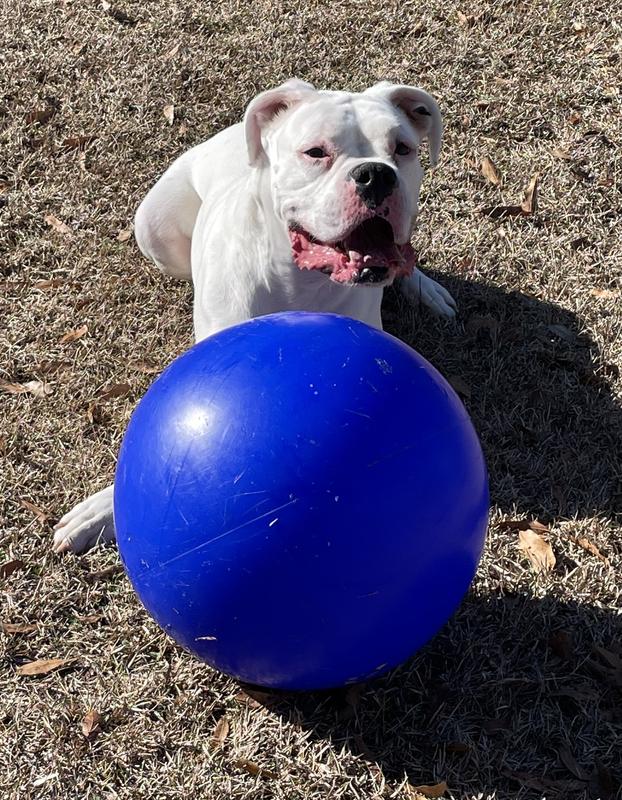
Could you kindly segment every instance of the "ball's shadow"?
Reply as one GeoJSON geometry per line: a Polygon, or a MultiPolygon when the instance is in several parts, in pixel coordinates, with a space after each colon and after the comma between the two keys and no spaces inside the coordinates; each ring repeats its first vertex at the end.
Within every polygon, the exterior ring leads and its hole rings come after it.
{"type": "MultiPolygon", "coordinates": [[[[619,793],[622,719],[618,706],[622,684],[621,618],[588,604],[498,593],[483,580],[486,590],[471,594],[445,628],[404,667],[365,688],[319,694],[258,694],[259,699],[290,722],[311,731],[314,737],[330,738],[338,750],[343,744],[388,778],[399,780],[406,774],[414,785],[446,781],[456,797],[496,795],[497,800],[550,797],[613,798],[619,793]]],[[[457,323],[434,322],[426,311],[412,313],[396,290],[387,291],[383,308],[385,329],[412,345],[449,378],[463,398],[482,441],[489,468],[492,502],[505,513],[546,520],[620,514],[622,497],[622,413],[608,385],[616,369],[604,361],[595,342],[581,332],[581,321],[569,312],[518,293],[506,293],[494,287],[435,275],[457,298],[461,315],[457,323]]],[[[408,425],[407,415],[393,424],[408,425]]]]}
{"type": "Polygon", "coordinates": [[[454,324],[435,322],[425,310],[413,313],[395,290],[387,291],[383,308],[386,329],[413,346],[454,383],[472,417],[487,457],[493,503],[504,511],[559,518],[619,514],[622,508],[622,410],[614,398],[609,382],[618,375],[618,368],[603,358],[597,344],[582,332],[582,321],[564,309],[515,292],[505,292],[494,286],[431,274],[450,290],[458,302],[460,317],[454,324]]]}

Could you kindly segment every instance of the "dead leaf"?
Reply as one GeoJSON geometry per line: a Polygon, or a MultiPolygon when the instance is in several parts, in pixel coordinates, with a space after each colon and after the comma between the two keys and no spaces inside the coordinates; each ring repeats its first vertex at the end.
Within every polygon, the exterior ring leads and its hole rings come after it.
{"type": "Polygon", "coordinates": [[[10,382],[0,379],[0,391],[11,394],[20,394],[25,393],[28,391],[23,384],[16,383],[10,382]]]}
{"type": "Polygon", "coordinates": [[[589,780],[589,775],[580,767],[572,753],[568,747],[563,744],[558,750],[558,754],[561,762],[572,775],[580,780],[585,781],[589,780]]]}
{"type": "Polygon", "coordinates": [[[131,368],[146,374],[154,374],[160,371],[162,368],[145,360],[138,360],[129,363],[129,365],[131,368]]]}
{"type": "Polygon", "coordinates": [[[83,615],[85,616],[76,615],[76,619],[81,622],[88,624],[93,624],[100,621],[104,618],[103,614],[92,614],[90,615],[83,615]]]}
{"type": "Polygon", "coordinates": [[[262,704],[258,700],[250,696],[246,691],[240,691],[235,695],[234,699],[238,702],[252,709],[261,708],[262,704]]]}
{"type": "Polygon", "coordinates": [[[591,295],[600,299],[616,299],[620,297],[620,290],[618,289],[614,290],[610,289],[601,289],[595,288],[589,291],[591,295]]]}
{"type": "Polygon", "coordinates": [[[210,741],[210,747],[213,749],[217,749],[222,747],[228,735],[230,728],[230,724],[226,716],[222,716],[215,725],[210,741]]]}
{"type": "Polygon", "coordinates": [[[123,568],[121,564],[115,564],[101,570],[89,572],[84,575],[84,578],[87,583],[94,583],[101,580],[104,580],[115,575],[123,572],[123,568]]]}
{"type": "Polygon", "coordinates": [[[549,543],[544,540],[540,535],[531,530],[519,531],[519,539],[518,548],[523,551],[531,563],[536,572],[551,571],[555,565],[556,561],[552,548],[549,543]]]}
{"type": "Polygon", "coordinates": [[[175,115],[174,110],[174,104],[168,104],[163,109],[163,114],[170,126],[173,124],[175,115]]]}
{"type": "Polygon", "coordinates": [[[60,340],[60,344],[65,344],[73,342],[79,339],[85,335],[88,331],[88,326],[85,324],[78,328],[68,332],[64,334],[60,340]]]}
{"type": "Polygon", "coordinates": [[[554,655],[564,661],[572,661],[574,656],[574,649],[573,640],[570,633],[564,630],[558,630],[553,632],[549,638],[549,645],[554,655]]]}
{"type": "Polygon", "coordinates": [[[20,501],[20,505],[29,511],[34,514],[39,523],[44,525],[50,517],[49,513],[27,500],[21,499],[20,501]]]}
{"type": "Polygon", "coordinates": [[[114,6],[106,0],[102,0],[102,9],[111,17],[120,23],[132,26],[137,25],[137,19],[130,16],[123,10],[114,6]]]}
{"type": "Polygon", "coordinates": [[[177,44],[166,53],[165,52],[164,58],[165,60],[169,60],[173,58],[178,52],[180,47],[180,43],[177,43],[177,44]]]}
{"type": "Polygon", "coordinates": [[[578,33],[582,33],[586,31],[587,27],[585,23],[584,23],[580,21],[577,20],[573,21],[572,26],[573,30],[578,33]]]}
{"type": "Polygon", "coordinates": [[[456,12],[457,19],[461,26],[467,27],[471,24],[472,18],[468,16],[458,9],[456,12]]]}
{"type": "Polygon", "coordinates": [[[606,566],[610,566],[609,560],[602,554],[597,546],[592,542],[585,537],[577,538],[572,537],[572,540],[576,542],[582,548],[596,557],[603,562],[606,566]]]}
{"type": "Polygon", "coordinates": [[[419,795],[428,798],[438,798],[445,794],[448,790],[448,784],[444,781],[439,782],[439,783],[431,785],[423,785],[413,786],[409,784],[409,790],[415,794],[415,798],[419,795]]]}
{"type": "Polygon", "coordinates": [[[234,762],[236,766],[244,770],[253,776],[257,776],[268,779],[278,779],[279,776],[274,772],[262,767],[250,760],[242,758],[234,762]]]}
{"type": "Polygon", "coordinates": [[[119,383],[117,384],[113,384],[106,388],[101,390],[98,394],[100,400],[105,401],[114,398],[125,396],[132,389],[129,383],[119,383]]]}
{"type": "Polygon", "coordinates": [[[502,181],[501,176],[497,168],[491,159],[486,155],[482,160],[480,166],[483,175],[489,182],[496,186],[500,186],[502,181]]]}
{"type": "Polygon", "coordinates": [[[563,160],[570,160],[571,156],[569,152],[565,148],[557,147],[552,150],[552,155],[563,160]]]}
{"type": "Polygon", "coordinates": [[[506,520],[499,523],[499,528],[502,530],[513,530],[524,531],[531,530],[543,532],[549,532],[549,527],[545,525],[537,520],[531,520],[526,519],[522,520],[506,520]]]}
{"type": "Polygon", "coordinates": [[[468,400],[471,396],[471,389],[468,383],[461,377],[457,375],[448,375],[447,378],[449,382],[458,395],[468,400]]]}
{"type": "Polygon", "coordinates": [[[5,634],[11,634],[9,635],[24,633],[29,633],[37,630],[38,625],[27,623],[2,623],[2,629],[5,634]]]}
{"type": "Polygon", "coordinates": [[[57,278],[55,279],[50,279],[38,280],[33,284],[34,288],[44,290],[42,289],[56,288],[68,282],[65,280],[67,279],[57,278]]]}
{"type": "Polygon", "coordinates": [[[538,201],[538,187],[539,175],[538,173],[534,173],[530,180],[528,187],[525,191],[523,200],[521,204],[521,209],[525,215],[532,215],[537,213],[538,201]]]}
{"type": "Polygon", "coordinates": [[[180,135],[184,135],[187,133],[188,129],[188,125],[184,122],[182,122],[179,127],[178,132],[180,135]]]}
{"type": "Polygon", "coordinates": [[[567,120],[570,124],[575,125],[579,124],[582,120],[582,116],[581,113],[575,110],[568,115],[567,120]]]}
{"type": "Polygon", "coordinates": [[[14,559],[3,563],[0,567],[0,578],[6,578],[15,572],[24,568],[27,564],[22,560],[18,559],[14,559]]]}
{"type": "Polygon", "coordinates": [[[70,237],[72,236],[72,232],[68,225],[62,221],[52,214],[48,214],[44,216],[44,221],[57,232],[63,235],[70,237]]]}
{"type": "Polygon", "coordinates": [[[86,412],[86,416],[89,422],[89,424],[93,425],[101,423],[104,419],[101,408],[94,402],[88,406],[86,412]]]}
{"type": "Polygon", "coordinates": [[[62,142],[62,146],[64,150],[83,149],[88,144],[97,139],[97,137],[93,135],[79,135],[65,138],[62,142]]]}
{"type": "Polygon", "coordinates": [[[50,106],[44,109],[36,109],[28,113],[25,120],[27,125],[30,125],[36,122],[40,124],[45,124],[52,118],[56,110],[50,106]]]}
{"type": "Polygon", "coordinates": [[[17,675],[24,676],[34,676],[47,674],[64,666],[70,663],[70,660],[64,659],[41,659],[21,665],[16,671],[17,675]]]}
{"type": "Polygon", "coordinates": [[[37,380],[31,380],[23,384],[24,389],[29,393],[40,399],[44,398],[53,393],[52,387],[47,383],[37,380]]]}
{"type": "Polygon", "coordinates": [[[81,726],[81,730],[84,737],[90,740],[95,739],[101,732],[101,727],[102,715],[94,709],[90,709],[82,720],[81,726]]]}
{"type": "Polygon", "coordinates": [[[128,241],[131,238],[133,230],[130,228],[122,230],[118,233],[117,237],[117,241],[122,242],[128,241]]]}

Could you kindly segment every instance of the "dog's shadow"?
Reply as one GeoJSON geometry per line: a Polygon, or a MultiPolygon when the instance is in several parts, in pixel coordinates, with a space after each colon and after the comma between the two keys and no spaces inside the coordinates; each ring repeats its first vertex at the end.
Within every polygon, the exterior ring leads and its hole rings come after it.
{"type": "MultiPolygon", "coordinates": [[[[277,714],[341,748],[345,746],[388,779],[400,780],[405,774],[414,785],[446,781],[456,797],[492,796],[500,800],[549,797],[604,798],[617,796],[622,745],[620,617],[589,603],[589,586],[583,602],[505,594],[501,582],[482,578],[446,627],[404,667],[361,691],[260,696],[277,714]]],[[[458,323],[431,322],[427,313],[412,313],[396,290],[387,291],[383,308],[385,329],[411,344],[452,381],[468,408],[483,445],[489,468],[492,501],[502,512],[546,520],[590,518],[620,513],[622,414],[608,385],[616,370],[602,359],[597,345],[581,331],[581,321],[564,310],[519,294],[443,276],[442,280],[458,301],[461,314],[458,323]]],[[[611,582],[612,603],[615,595],[615,576],[594,578],[611,582]]],[[[575,564],[558,564],[558,569],[572,569],[575,564]]]]}

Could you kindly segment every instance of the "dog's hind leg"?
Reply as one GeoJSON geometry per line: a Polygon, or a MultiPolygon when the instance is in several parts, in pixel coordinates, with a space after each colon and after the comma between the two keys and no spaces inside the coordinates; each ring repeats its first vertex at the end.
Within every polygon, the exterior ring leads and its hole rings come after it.
{"type": "Polygon", "coordinates": [[[196,155],[194,148],[177,159],[167,170],[148,193],[138,208],[135,218],[135,236],[139,247],[145,256],[151,260],[166,274],[180,279],[191,280],[191,246],[192,232],[201,204],[201,199],[192,185],[192,168],[196,155]]]}

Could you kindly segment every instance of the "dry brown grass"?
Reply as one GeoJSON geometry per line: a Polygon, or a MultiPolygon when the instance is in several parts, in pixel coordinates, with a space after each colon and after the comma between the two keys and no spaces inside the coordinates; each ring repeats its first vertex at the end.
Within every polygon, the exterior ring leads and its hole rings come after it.
{"type": "Polygon", "coordinates": [[[622,354],[620,182],[622,14],[615,2],[438,2],[224,2],[214,3],[114,1],[107,11],[96,0],[5,0],[0,10],[0,235],[2,380],[47,380],[53,392],[45,398],[0,393],[1,563],[20,558],[26,566],[2,580],[4,622],[36,624],[31,632],[4,635],[0,727],[0,787],[6,800],[29,798],[409,798],[411,785],[447,780],[453,798],[614,797],[621,780],[622,741],[620,641],[622,354]],[[176,648],[144,614],[122,574],[99,574],[118,560],[114,549],[100,549],[82,559],[51,556],[49,522],[41,525],[20,501],[30,501],[55,516],[111,479],[119,439],[133,407],[152,379],[141,362],[161,368],[191,342],[190,290],[151,271],[132,241],[118,241],[145,191],[174,156],[239,117],[255,92],[294,74],[326,87],[361,88],[380,78],[423,84],[439,97],[447,122],[443,164],[425,184],[418,245],[425,262],[457,296],[462,314],[456,326],[437,322],[387,293],[386,327],[411,342],[461,388],[488,456],[494,505],[489,545],[472,592],[455,619],[406,666],[364,691],[353,708],[339,696],[279,698],[261,706],[237,696],[240,688],[176,648]],[[548,576],[535,575],[516,547],[517,533],[500,525],[503,519],[539,517],[549,524],[557,565],[548,576]],[[540,207],[535,217],[492,220],[479,213],[482,207],[517,202],[535,171],[540,173],[540,207]],[[33,679],[16,675],[17,666],[37,658],[75,658],[69,669],[33,679]],[[79,726],[90,707],[104,714],[99,737],[87,742],[79,726]],[[504,178],[500,189],[484,181],[477,164],[488,154],[504,178]],[[132,387],[126,396],[93,404],[102,388],[125,381],[132,387]],[[212,748],[210,734],[223,715],[231,725],[223,747],[212,748]],[[89,332],[74,343],[59,344],[63,334],[86,324],[89,332]],[[577,543],[583,536],[600,548],[608,565],[577,543]],[[69,236],[43,220],[50,213],[70,227],[69,236]],[[267,773],[252,775],[239,759],[259,764],[267,773]],[[176,120],[169,126],[162,109],[173,102],[176,120]],[[36,288],[39,280],[59,282],[51,288],[36,288]]]}

